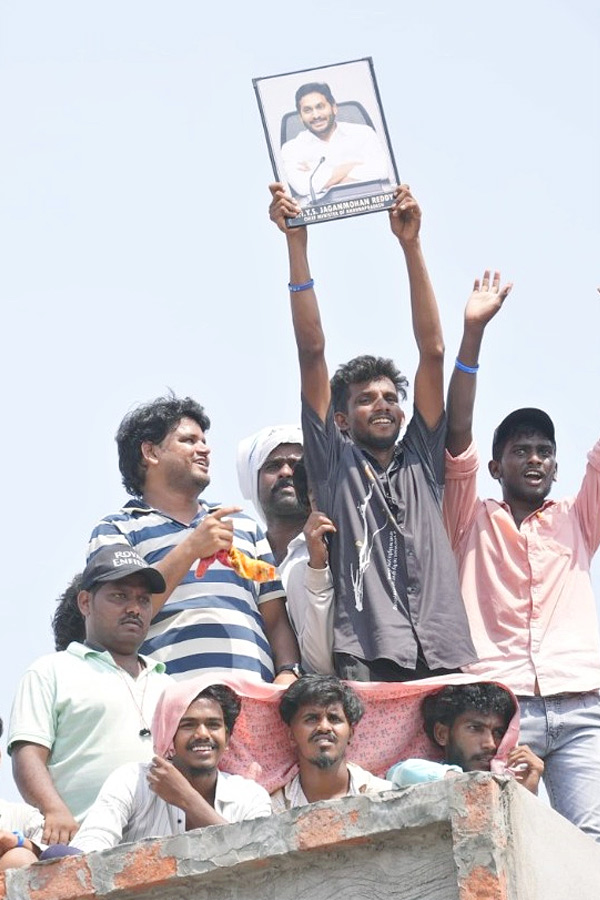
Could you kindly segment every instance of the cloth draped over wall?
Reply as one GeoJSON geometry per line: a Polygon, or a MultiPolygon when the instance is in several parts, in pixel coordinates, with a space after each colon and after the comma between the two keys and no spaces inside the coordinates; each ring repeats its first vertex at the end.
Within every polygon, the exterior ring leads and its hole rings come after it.
{"type": "MultiPolygon", "coordinates": [[[[192,700],[210,684],[226,684],[242,698],[242,709],[234,728],[229,747],[219,766],[223,771],[254,779],[271,793],[286,784],[298,771],[294,752],[288,739],[287,728],[279,716],[278,702],[287,687],[273,684],[253,682],[237,675],[224,672],[221,676],[213,672],[170,685],[157,705],[152,728],[156,753],[167,757],[172,750],[173,737],[179,721],[192,700]]],[[[443,758],[442,750],[430,741],[423,728],[421,704],[425,696],[449,684],[464,684],[486,680],[460,674],[403,683],[350,683],[364,704],[365,714],[357,726],[348,751],[348,760],[383,778],[391,765],[406,758],[421,758],[439,761],[443,758]]],[[[492,763],[492,771],[502,775],[506,755],[517,743],[519,728],[519,714],[517,710],[499,747],[497,756],[492,763]]]]}

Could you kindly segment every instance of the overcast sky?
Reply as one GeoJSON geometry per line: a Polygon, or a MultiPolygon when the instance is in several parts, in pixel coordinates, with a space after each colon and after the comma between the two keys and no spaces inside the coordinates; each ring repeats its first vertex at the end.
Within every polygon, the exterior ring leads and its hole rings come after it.
{"type": "MultiPolygon", "coordinates": [[[[502,3],[384,0],[306,0],[299,6],[263,0],[245,4],[207,4],[192,0],[4,0],[0,6],[0,220],[4,437],[1,444],[5,525],[0,712],[7,724],[15,684],[30,661],[53,648],[50,621],[56,598],[83,564],[87,539],[95,521],[123,503],[113,435],[127,409],[170,388],[201,401],[210,413],[213,481],[205,496],[230,503],[240,501],[234,466],[237,441],[260,426],[299,418],[299,384],[288,307],[285,241],[266,218],[270,165],[251,78],[372,56],[399,171],[424,207],[423,242],[442,313],[450,373],[462,327],[462,310],[475,276],[494,266],[516,286],[487,337],[481,361],[476,432],[486,457],[496,423],[516,405],[546,407],[556,422],[559,463],[558,493],[575,493],[598,428],[600,366],[599,225],[599,62],[600,6],[590,0],[506,0],[502,3]]],[[[402,256],[383,212],[310,228],[311,265],[322,307],[331,367],[363,351],[392,356],[412,379],[416,365],[402,256]]],[[[6,757],[0,773],[0,796],[16,797],[6,757]]],[[[497,496],[494,484],[485,476],[480,489],[497,496]]]]}

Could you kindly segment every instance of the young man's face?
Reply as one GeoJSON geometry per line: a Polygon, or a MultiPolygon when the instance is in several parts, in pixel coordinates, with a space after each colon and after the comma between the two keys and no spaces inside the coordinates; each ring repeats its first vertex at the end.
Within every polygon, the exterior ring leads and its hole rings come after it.
{"type": "Polygon", "coordinates": [[[209,468],[210,449],[207,445],[203,430],[195,420],[184,417],[172,431],[159,443],[143,442],[142,451],[145,458],[147,471],[153,471],[160,474],[161,483],[170,490],[192,490],[199,494],[210,483],[209,468]]]}
{"type": "Polygon", "coordinates": [[[337,107],[329,102],[323,94],[314,92],[305,95],[301,98],[299,106],[299,113],[302,121],[306,128],[316,136],[324,140],[328,138],[335,128],[335,119],[337,111],[337,107]]]}
{"type": "Polygon", "coordinates": [[[347,748],[354,730],[348,721],[341,703],[337,702],[324,706],[309,704],[300,707],[293,718],[288,730],[290,740],[297,753],[299,762],[307,762],[321,769],[330,768],[345,757],[347,748]]]}
{"type": "Polygon", "coordinates": [[[368,450],[387,450],[395,445],[404,419],[404,414],[400,406],[397,389],[391,379],[384,377],[376,380],[349,385],[347,413],[335,412],[336,421],[341,430],[348,432],[356,444],[368,450]]]}
{"type": "Polygon", "coordinates": [[[85,619],[86,640],[93,644],[98,645],[114,653],[125,655],[136,653],[146,636],[152,616],[152,594],[143,575],[136,573],[121,579],[102,583],[93,591],[81,591],[78,596],[78,606],[85,619]]]}
{"type": "Polygon", "coordinates": [[[217,701],[204,697],[196,699],[191,703],[182,717],[174,737],[175,756],[172,761],[183,773],[192,775],[211,774],[215,772],[229,742],[229,733],[225,725],[222,708],[217,701]]]}
{"type": "Polygon", "coordinates": [[[444,747],[446,763],[460,766],[465,772],[478,771],[489,771],[491,759],[495,756],[498,747],[507,729],[503,716],[496,714],[484,714],[472,710],[459,715],[450,727],[439,722],[434,725],[434,735],[437,743],[444,747]]]}
{"type": "Polygon", "coordinates": [[[270,518],[298,517],[306,515],[298,501],[292,477],[295,465],[302,458],[303,449],[301,444],[280,444],[269,454],[258,473],[258,492],[259,500],[268,523],[270,518]]]}
{"type": "Polygon", "coordinates": [[[524,429],[510,437],[504,445],[500,459],[490,461],[489,466],[490,475],[501,483],[504,498],[508,503],[512,500],[525,502],[533,506],[541,504],[549,493],[556,478],[557,467],[555,446],[549,438],[541,432],[533,429],[524,429]]]}

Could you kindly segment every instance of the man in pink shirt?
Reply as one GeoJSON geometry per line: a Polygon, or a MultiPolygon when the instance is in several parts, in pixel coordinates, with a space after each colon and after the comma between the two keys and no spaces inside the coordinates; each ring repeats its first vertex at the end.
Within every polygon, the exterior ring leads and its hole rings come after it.
{"type": "Polygon", "coordinates": [[[518,697],[521,709],[521,740],[545,761],[544,779],[552,807],[600,842],[600,647],[597,618],[589,571],[592,558],[600,543],[600,441],[589,454],[586,472],[577,497],[557,501],[548,499],[557,471],[554,423],[544,411],[532,408],[514,410],[495,430],[489,472],[502,488],[502,501],[478,499],[476,488],[478,457],[471,435],[479,352],[485,327],[501,306],[512,285],[500,286],[500,275],[486,272],[481,283],[477,280],[466,307],[463,337],[448,394],[448,429],[444,511],[446,526],[456,558],[469,622],[479,661],[466,670],[507,685],[518,697]]]}

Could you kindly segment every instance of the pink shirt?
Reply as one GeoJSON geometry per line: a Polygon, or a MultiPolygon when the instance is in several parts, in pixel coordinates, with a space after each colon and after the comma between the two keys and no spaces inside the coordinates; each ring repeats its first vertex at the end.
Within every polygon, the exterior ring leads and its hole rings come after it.
{"type": "Polygon", "coordinates": [[[600,440],[588,455],[588,466],[577,497],[558,501],[546,500],[541,508],[524,519],[519,530],[506,503],[477,498],[476,479],[479,462],[474,444],[455,458],[446,453],[446,485],[443,506],[446,526],[457,561],[462,592],[479,661],[463,671],[503,682],[517,694],[547,696],[560,693],[592,691],[600,688],[600,645],[597,617],[589,571],[591,560],[600,542],[600,440]]]}

